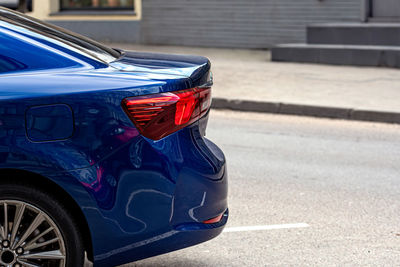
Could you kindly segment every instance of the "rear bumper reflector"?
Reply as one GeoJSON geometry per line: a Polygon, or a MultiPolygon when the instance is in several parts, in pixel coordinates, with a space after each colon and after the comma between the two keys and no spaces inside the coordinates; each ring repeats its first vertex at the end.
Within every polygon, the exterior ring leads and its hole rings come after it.
{"type": "Polygon", "coordinates": [[[212,224],[220,222],[224,214],[223,213],[219,215],[218,216],[208,220],[202,222],[205,224],[212,224]]]}

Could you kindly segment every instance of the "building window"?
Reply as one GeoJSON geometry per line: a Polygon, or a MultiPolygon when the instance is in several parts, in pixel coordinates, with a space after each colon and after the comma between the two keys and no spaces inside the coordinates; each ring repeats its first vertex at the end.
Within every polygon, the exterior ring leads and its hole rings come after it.
{"type": "Polygon", "coordinates": [[[76,11],[80,10],[87,11],[118,10],[134,10],[134,0],[60,0],[60,7],[61,11],[66,10],[72,10],[76,11]]]}

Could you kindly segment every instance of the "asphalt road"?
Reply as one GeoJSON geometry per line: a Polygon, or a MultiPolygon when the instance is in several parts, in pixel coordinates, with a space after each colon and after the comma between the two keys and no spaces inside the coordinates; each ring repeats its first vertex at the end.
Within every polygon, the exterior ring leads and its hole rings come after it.
{"type": "Polygon", "coordinates": [[[215,239],[194,247],[133,263],[128,266],[250,266],[317,265],[321,266],[366,265],[400,265],[400,125],[308,118],[302,117],[219,111],[212,111],[207,136],[224,150],[229,164],[230,194],[229,198],[230,218],[227,228],[242,226],[266,226],[267,230],[251,231],[225,232],[215,239]],[[286,224],[301,224],[305,228],[267,229],[272,225],[284,228],[286,224]]]}

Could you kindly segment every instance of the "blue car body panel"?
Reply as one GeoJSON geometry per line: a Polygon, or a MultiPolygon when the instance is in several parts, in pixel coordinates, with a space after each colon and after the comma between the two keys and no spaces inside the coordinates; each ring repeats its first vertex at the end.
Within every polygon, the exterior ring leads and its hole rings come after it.
{"type": "MultiPolygon", "coordinates": [[[[193,88],[209,82],[210,62],[203,57],[127,52],[122,51],[121,56],[112,62],[105,62],[63,43],[24,27],[0,19],[0,169],[24,170],[41,175],[61,186],[79,205],[89,225],[93,247],[93,259],[96,266],[109,266],[121,264],[178,249],[205,241],[219,234],[228,219],[227,202],[227,175],[224,155],[220,149],[202,135],[208,115],[193,124],[158,141],[154,141],[142,136],[122,109],[121,102],[123,98],[193,88]],[[223,220],[214,224],[201,223],[223,213],[223,220]]],[[[0,8],[0,14],[5,13],[10,12],[0,8]]]]}

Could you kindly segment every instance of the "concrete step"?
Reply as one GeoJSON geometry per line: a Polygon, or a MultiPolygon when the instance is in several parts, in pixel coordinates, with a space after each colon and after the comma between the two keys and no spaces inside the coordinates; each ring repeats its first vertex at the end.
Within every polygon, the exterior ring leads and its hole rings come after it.
{"type": "Polygon", "coordinates": [[[353,45],[367,45],[390,46],[400,46],[400,23],[327,23],[322,24],[318,24],[307,26],[307,43],[312,44],[330,44],[353,45]]]}
{"type": "Polygon", "coordinates": [[[353,45],[336,45],[314,44],[286,44],[282,45],[278,45],[271,50],[272,61],[289,62],[316,63],[340,65],[369,66],[375,66],[400,68],[400,47],[390,46],[375,46],[353,45]]]}
{"type": "Polygon", "coordinates": [[[370,17],[369,19],[368,17],[368,22],[371,23],[400,23],[400,17],[370,17]]]}

